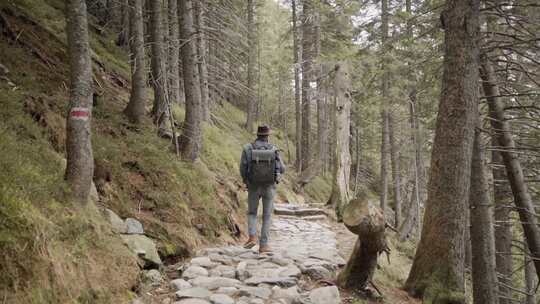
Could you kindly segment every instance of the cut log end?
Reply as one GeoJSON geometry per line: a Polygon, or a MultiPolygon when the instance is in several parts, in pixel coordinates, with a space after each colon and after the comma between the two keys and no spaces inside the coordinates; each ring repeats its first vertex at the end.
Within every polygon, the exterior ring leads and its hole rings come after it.
{"type": "Polygon", "coordinates": [[[384,216],[381,210],[372,201],[365,199],[353,199],[344,207],[343,214],[343,222],[350,231],[356,234],[362,239],[378,238],[382,234],[384,234],[385,224],[384,216]]]}

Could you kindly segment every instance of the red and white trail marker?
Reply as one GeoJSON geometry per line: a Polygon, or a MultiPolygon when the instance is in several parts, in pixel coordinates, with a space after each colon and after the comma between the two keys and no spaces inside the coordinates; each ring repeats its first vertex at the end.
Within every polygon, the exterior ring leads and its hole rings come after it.
{"type": "Polygon", "coordinates": [[[70,110],[70,119],[76,120],[80,120],[84,121],[88,120],[90,112],[88,108],[80,107],[75,107],[70,110]]]}

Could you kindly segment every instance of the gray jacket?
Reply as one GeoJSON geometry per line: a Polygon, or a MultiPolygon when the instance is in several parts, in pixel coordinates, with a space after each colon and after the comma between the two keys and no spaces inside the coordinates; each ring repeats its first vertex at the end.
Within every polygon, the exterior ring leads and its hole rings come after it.
{"type": "MultiPolygon", "coordinates": [[[[243,148],[240,163],[240,173],[243,180],[244,184],[248,185],[249,164],[251,161],[251,153],[247,153],[251,150],[253,144],[254,148],[265,147],[266,149],[270,149],[275,146],[266,141],[258,139],[254,143],[250,144],[246,144],[243,148]]],[[[275,171],[277,176],[277,180],[279,180],[279,175],[284,174],[285,172],[285,166],[278,152],[277,154],[276,152],[277,158],[275,171]]]]}

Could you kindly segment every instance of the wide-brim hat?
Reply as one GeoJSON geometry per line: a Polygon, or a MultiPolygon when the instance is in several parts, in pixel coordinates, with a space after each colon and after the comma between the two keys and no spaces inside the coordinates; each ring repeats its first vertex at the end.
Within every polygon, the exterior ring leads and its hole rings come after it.
{"type": "Polygon", "coordinates": [[[266,125],[261,125],[263,126],[258,126],[257,133],[258,136],[266,136],[271,134],[271,132],[270,127],[266,125]]]}

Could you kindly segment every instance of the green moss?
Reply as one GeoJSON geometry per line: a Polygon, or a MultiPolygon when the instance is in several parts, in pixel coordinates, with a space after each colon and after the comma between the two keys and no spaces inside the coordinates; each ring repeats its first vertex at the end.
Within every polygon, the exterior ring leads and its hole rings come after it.
{"type": "Polygon", "coordinates": [[[330,196],[332,190],[330,181],[326,177],[317,176],[308,184],[304,188],[305,193],[314,200],[317,204],[325,204],[328,200],[330,196]]]}

